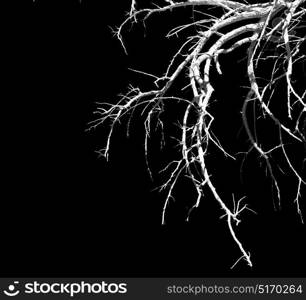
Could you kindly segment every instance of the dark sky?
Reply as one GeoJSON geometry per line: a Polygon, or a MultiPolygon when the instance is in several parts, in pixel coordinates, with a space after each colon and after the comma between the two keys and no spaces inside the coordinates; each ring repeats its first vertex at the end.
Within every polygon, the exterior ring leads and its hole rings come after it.
{"type": "MultiPolygon", "coordinates": [[[[239,197],[248,191],[250,204],[259,213],[255,216],[246,212],[238,232],[252,254],[255,265],[251,271],[242,262],[232,271],[230,267],[240,255],[228,232],[225,222],[218,219],[222,213],[209,194],[188,224],[184,221],[187,209],[195,195],[190,190],[191,186],[184,182],[178,188],[178,200],[170,205],[167,226],[160,226],[164,195],[152,190],[162,182],[157,171],[164,161],[174,153],[173,149],[162,152],[156,147],[151,153],[151,163],[155,172],[156,181],[152,183],[145,169],[142,122],[135,118],[130,139],[125,139],[124,124],[117,128],[108,164],[94,152],[104,146],[106,130],[101,128],[91,132],[85,132],[88,122],[92,119],[96,101],[116,102],[119,94],[125,92],[129,83],[150,87],[150,81],[128,70],[128,67],[159,74],[164,71],[173,45],[178,45],[176,41],[169,41],[159,36],[169,28],[169,21],[179,22],[182,15],[172,18],[157,18],[147,22],[147,31],[140,25],[134,27],[134,33],[126,31],[125,39],[129,55],[125,54],[119,42],[114,38],[110,27],[117,27],[123,19],[129,6],[122,1],[102,1],[84,0],[81,4],[77,1],[38,1],[34,4],[30,1],[11,1],[11,7],[1,10],[11,18],[5,23],[6,79],[5,86],[8,91],[3,99],[4,135],[2,162],[4,175],[1,202],[1,276],[8,276],[254,276],[305,276],[305,228],[299,222],[290,190],[285,191],[283,210],[274,211],[269,178],[265,176],[263,162],[254,154],[246,163],[244,184],[238,183],[232,178],[232,170],[239,171],[229,163],[220,164],[218,155],[210,167],[221,172],[219,188],[225,190],[233,186],[239,197]]],[[[236,63],[246,53],[242,51],[224,62],[224,73],[230,77],[215,79],[220,100],[215,107],[218,123],[215,131],[225,133],[227,142],[236,149],[237,131],[231,132],[230,128],[240,129],[240,102],[235,100],[244,94],[237,88],[245,83],[243,72],[244,62],[236,63]]],[[[177,111],[171,108],[166,116],[171,120],[177,111]]],[[[153,140],[158,141],[158,132],[153,140]]]]}

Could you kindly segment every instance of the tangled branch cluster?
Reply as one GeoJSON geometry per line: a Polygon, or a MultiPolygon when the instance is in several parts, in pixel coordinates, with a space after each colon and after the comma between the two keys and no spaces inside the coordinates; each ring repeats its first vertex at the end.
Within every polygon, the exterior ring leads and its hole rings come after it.
{"type": "MultiPolygon", "coordinates": [[[[226,0],[198,0],[178,1],[164,0],[164,5],[137,10],[137,2],[133,0],[128,17],[117,30],[116,34],[125,49],[121,33],[128,23],[143,20],[155,14],[169,11],[173,13],[180,9],[187,7],[198,9],[209,6],[222,8],[223,14],[220,18],[203,13],[201,19],[173,28],[167,36],[173,36],[191,28],[196,28],[196,34],[184,40],[180,48],[172,58],[164,75],[155,80],[156,89],[142,91],[138,88],[133,88],[116,104],[100,103],[96,112],[97,118],[90,123],[90,128],[95,128],[107,121],[111,122],[105,148],[99,152],[108,159],[108,156],[114,127],[125,114],[131,113],[138,107],[142,107],[146,117],[144,124],[145,128],[145,155],[147,156],[152,117],[163,112],[165,101],[176,100],[186,104],[181,127],[181,135],[179,141],[181,159],[171,161],[164,170],[169,171],[169,178],[160,189],[166,189],[167,193],[162,214],[162,223],[165,223],[167,206],[173,195],[173,191],[180,176],[187,175],[193,184],[197,197],[187,216],[188,221],[191,210],[199,206],[204,190],[209,190],[223,211],[230,234],[240,250],[241,256],[234,265],[243,258],[252,267],[251,256],[236,235],[235,228],[239,223],[241,214],[248,210],[254,212],[247,204],[242,204],[244,197],[234,203],[234,207],[230,208],[229,201],[221,197],[213,181],[213,172],[207,167],[208,151],[211,147],[216,151],[222,151],[225,157],[230,157],[235,160],[234,156],[227,153],[212,131],[214,117],[210,110],[210,105],[214,97],[214,87],[211,80],[211,71],[213,67],[222,75],[222,66],[219,62],[220,56],[227,54],[247,44],[247,73],[249,84],[249,89],[242,106],[242,121],[250,143],[248,153],[255,151],[264,160],[273,183],[279,202],[281,198],[281,189],[275,174],[274,168],[270,161],[274,152],[280,152],[296,181],[296,192],[295,201],[298,214],[303,222],[302,213],[300,207],[301,189],[305,182],[305,178],[295,166],[286,148],[284,136],[299,144],[305,143],[302,120],[306,111],[306,89],[297,88],[293,78],[295,64],[303,60],[305,55],[301,53],[301,46],[306,40],[306,35],[297,36],[295,29],[302,24],[306,13],[305,0],[275,0],[258,4],[226,0]],[[250,103],[256,105],[263,118],[270,118],[278,129],[278,143],[269,149],[259,143],[256,131],[249,124],[247,110],[250,103]],[[287,110],[285,120],[280,118],[270,105],[276,83],[285,79],[287,92],[285,98],[287,110]],[[170,88],[177,82],[177,78],[187,72],[187,86],[193,94],[190,100],[170,94],[170,88]],[[256,72],[259,61],[269,59],[273,60],[273,68],[268,83],[260,84],[256,72]],[[265,45],[273,43],[282,50],[282,54],[269,57],[265,51],[265,45]],[[209,46],[208,41],[217,36],[216,40],[209,46]],[[196,121],[189,116],[196,111],[196,121]],[[276,32],[279,37],[275,42],[276,32]]],[[[158,122],[163,126],[163,121],[158,118],[158,122]]]]}

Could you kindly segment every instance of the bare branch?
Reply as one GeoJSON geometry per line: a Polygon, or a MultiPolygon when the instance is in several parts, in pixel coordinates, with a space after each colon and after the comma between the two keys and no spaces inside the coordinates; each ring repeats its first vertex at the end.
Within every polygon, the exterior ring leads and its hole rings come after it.
{"type": "MultiPolygon", "coordinates": [[[[177,9],[189,7],[195,8],[218,7],[223,9],[223,15],[219,17],[201,12],[201,19],[190,22],[188,16],[180,24],[169,31],[167,37],[178,36],[195,27],[195,34],[183,39],[183,43],[171,58],[164,76],[159,77],[143,71],[132,70],[145,76],[151,77],[157,89],[142,92],[139,88],[133,88],[115,105],[104,103],[99,105],[96,112],[97,118],[89,124],[89,130],[109,121],[110,128],[105,148],[98,153],[108,158],[111,139],[114,127],[126,114],[134,112],[136,107],[143,107],[142,114],[146,116],[144,124],[145,130],[145,155],[149,173],[152,176],[148,161],[148,139],[150,135],[152,115],[157,115],[158,125],[163,128],[164,124],[159,117],[166,101],[175,107],[173,99],[185,105],[180,138],[174,137],[178,142],[180,159],[171,161],[162,171],[169,174],[166,181],[159,189],[167,191],[162,213],[162,224],[166,224],[166,213],[170,200],[174,198],[174,192],[178,179],[183,176],[192,182],[197,195],[185,219],[189,221],[192,210],[199,206],[205,191],[210,192],[222,211],[221,219],[225,218],[228,230],[241,255],[232,267],[242,260],[246,261],[248,266],[252,267],[251,256],[236,233],[235,228],[240,222],[240,215],[246,211],[257,213],[246,204],[241,204],[245,197],[236,202],[233,195],[233,209],[229,208],[226,195],[221,197],[213,182],[214,172],[208,168],[209,152],[220,151],[225,158],[230,157],[235,161],[236,157],[224,148],[213,130],[215,119],[210,108],[215,98],[215,89],[209,76],[213,67],[222,75],[222,64],[219,59],[220,55],[224,56],[243,46],[247,46],[247,67],[245,72],[249,80],[248,92],[243,102],[241,114],[244,127],[250,144],[247,151],[241,151],[247,155],[254,149],[264,161],[278,198],[278,205],[281,206],[281,188],[276,175],[277,170],[271,162],[275,152],[281,152],[284,161],[297,183],[295,200],[293,199],[302,223],[303,219],[300,203],[302,188],[306,180],[293,162],[283,138],[284,133],[289,140],[299,146],[304,145],[306,136],[300,131],[300,121],[306,110],[305,92],[299,91],[294,82],[295,66],[305,57],[300,53],[301,45],[306,42],[306,37],[291,33],[302,23],[302,18],[306,13],[305,0],[275,0],[262,3],[249,4],[245,1],[215,0],[197,0],[179,1],[165,0],[163,5],[138,10],[136,1],[132,0],[130,10],[126,19],[119,27],[116,34],[126,52],[122,37],[123,30],[127,24],[135,22],[140,19],[144,21],[149,17],[166,12],[175,13],[177,9]],[[279,130],[276,145],[266,145],[259,142],[262,132],[255,127],[258,119],[271,119],[279,130]],[[287,92],[285,103],[287,107],[286,120],[271,105],[277,83],[283,79],[286,81],[287,92]],[[192,95],[190,99],[172,94],[171,88],[183,73],[186,83],[184,90],[189,89],[192,95]],[[261,85],[262,80],[256,75],[261,62],[273,61],[273,66],[265,84],[261,85]],[[261,115],[253,117],[254,127],[249,126],[250,119],[247,111],[249,103],[253,103],[261,115]],[[279,55],[269,55],[266,47],[272,43],[275,49],[283,52],[279,55]],[[279,20],[272,22],[276,15],[279,20]],[[217,36],[212,44],[208,43],[217,36]],[[195,120],[190,114],[195,114],[195,120]]],[[[279,99],[280,103],[285,99],[279,99]]]]}

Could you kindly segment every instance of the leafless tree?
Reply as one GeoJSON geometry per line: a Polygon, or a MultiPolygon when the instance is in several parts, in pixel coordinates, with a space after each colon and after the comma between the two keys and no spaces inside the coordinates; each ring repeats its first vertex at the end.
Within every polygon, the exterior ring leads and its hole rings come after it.
{"type": "Polygon", "coordinates": [[[224,212],[221,217],[226,219],[229,232],[242,253],[233,266],[243,259],[252,268],[251,254],[236,235],[235,228],[240,222],[240,216],[247,211],[254,212],[246,202],[245,197],[236,201],[233,193],[229,200],[219,194],[215,184],[213,170],[208,169],[209,151],[221,151],[226,158],[236,159],[236,155],[229,153],[213,132],[214,117],[210,108],[215,98],[214,88],[211,78],[211,71],[214,67],[221,76],[222,64],[219,59],[238,48],[247,47],[247,62],[245,71],[249,84],[241,110],[242,121],[249,140],[249,149],[244,153],[256,152],[258,157],[264,161],[280,205],[282,194],[282,188],[275,174],[275,166],[270,162],[275,153],[283,159],[296,183],[296,195],[294,199],[298,215],[303,223],[300,205],[302,187],[305,183],[305,174],[292,160],[294,153],[289,152],[287,140],[303,148],[305,141],[305,134],[303,130],[306,107],[305,97],[306,93],[305,82],[295,74],[295,66],[304,62],[305,56],[301,50],[306,39],[303,20],[306,14],[305,0],[271,0],[264,3],[250,3],[246,1],[216,0],[186,0],[178,1],[164,0],[163,4],[137,10],[136,0],[132,0],[131,7],[127,17],[115,32],[126,52],[123,36],[123,32],[126,26],[153,16],[168,12],[175,14],[178,10],[190,7],[199,13],[200,17],[191,21],[181,20],[182,24],[170,30],[167,37],[178,36],[187,30],[194,29],[194,34],[180,40],[182,44],[173,55],[165,73],[159,77],[141,71],[144,75],[152,76],[156,88],[144,91],[139,87],[132,87],[117,104],[100,103],[95,113],[97,117],[90,123],[90,129],[101,125],[108,121],[110,128],[105,147],[98,153],[108,158],[114,126],[119,122],[124,115],[132,114],[136,108],[142,107],[146,117],[144,124],[145,130],[145,156],[147,156],[152,117],[157,117],[158,123],[163,129],[164,121],[159,117],[167,101],[175,106],[178,101],[185,104],[184,116],[180,123],[181,134],[178,139],[180,159],[170,161],[164,170],[170,174],[160,190],[167,190],[162,215],[162,223],[165,224],[167,207],[172,198],[178,178],[185,176],[190,179],[197,194],[194,204],[189,210],[188,219],[191,211],[199,205],[204,191],[209,190],[224,212]],[[259,142],[260,133],[256,129],[256,121],[260,118],[272,120],[277,130],[277,143],[271,147],[259,142]],[[173,87],[183,73],[186,83],[185,89],[190,89],[192,95],[189,99],[173,94],[173,87]],[[257,73],[261,62],[272,62],[272,67],[264,82],[257,73]],[[275,100],[273,96],[278,82],[285,82],[286,94],[283,98],[275,100]],[[251,124],[247,111],[251,103],[256,107],[258,114],[251,124]],[[271,103],[276,100],[285,105],[285,114],[279,114],[271,103]],[[222,16],[210,14],[206,7],[216,7],[222,10],[222,16]],[[270,54],[271,47],[278,50],[278,54],[270,54]],[[190,118],[191,114],[197,118],[190,118]],[[214,42],[210,43],[215,36],[214,42]]]}

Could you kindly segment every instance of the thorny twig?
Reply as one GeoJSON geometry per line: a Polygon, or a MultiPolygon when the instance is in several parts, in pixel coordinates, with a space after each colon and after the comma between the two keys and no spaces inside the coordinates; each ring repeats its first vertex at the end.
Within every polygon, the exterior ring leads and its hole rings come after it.
{"type": "MultiPolygon", "coordinates": [[[[105,148],[99,153],[108,158],[112,135],[114,127],[124,115],[134,111],[136,107],[143,107],[143,113],[146,113],[145,128],[145,154],[147,159],[148,146],[147,142],[150,135],[152,116],[161,113],[165,101],[177,100],[187,104],[181,127],[182,134],[179,144],[181,148],[181,159],[171,162],[163,171],[172,170],[168,179],[161,188],[168,190],[162,214],[162,224],[166,223],[166,211],[178,178],[184,174],[191,180],[197,193],[195,204],[189,210],[187,220],[189,220],[191,211],[199,205],[205,189],[209,189],[223,211],[230,234],[241,252],[241,256],[233,266],[243,259],[252,267],[251,257],[237,236],[234,227],[241,223],[239,218],[244,211],[254,211],[246,205],[241,206],[241,199],[230,209],[225,198],[221,198],[213,182],[213,175],[207,166],[208,148],[214,147],[227,157],[236,158],[227,152],[213,133],[211,128],[214,118],[209,108],[213,98],[214,88],[211,82],[210,69],[215,66],[218,73],[222,74],[219,57],[231,52],[245,44],[248,44],[247,74],[250,86],[242,108],[242,120],[251,145],[248,153],[254,149],[265,162],[276,190],[280,206],[281,192],[270,158],[275,151],[281,150],[293,177],[297,179],[297,187],[295,201],[298,213],[303,223],[302,213],[300,208],[301,188],[305,181],[292,162],[283,139],[283,133],[298,143],[305,142],[305,135],[301,132],[300,121],[306,110],[305,91],[298,92],[292,80],[294,64],[301,59],[300,48],[306,37],[291,36],[291,28],[296,28],[306,14],[305,0],[275,0],[260,4],[249,4],[245,1],[213,0],[165,1],[165,5],[137,10],[136,0],[132,0],[131,8],[128,16],[115,33],[127,53],[122,37],[125,25],[130,22],[136,22],[140,17],[144,20],[152,15],[168,11],[175,13],[176,9],[187,7],[201,7],[208,6],[223,8],[224,14],[220,19],[205,13],[202,19],[174,28],[169,32],[168,37],[179,34],[191,26],[199,28],[195,35],[185,40],[170,62],[165,75],[161,77],[141,72],[154,78],[157,89],[143,92],[138,88],[133,88],[115,105],[103,103],[98,106],[96,119],[90,123],[90,129],[109,121],[111,125],[105,148]],[[251,101],[258,106],[264,117],[268,116],[279,129],[279,143],[268,150],[258,143],[256,128],[250,129],[246,108],[251,101]],[[275,114],[270,105],[276,84],[282,77],[286,77],[287,89],[287,116],[290,121],[298,114],[293,126],[289,126],[275,114]],[[191,89],[193,96],[189,99],[167,95],[178,76],[186,70],[189,82],[187,86],[191,89]],[[266,85],[260,87],[255,72],[260,60],[275,59],[271,79],[266,85]],[[276,47],[284,48],[284,53],[278,57],[265,55],[265,50],[262,46],[270,41],[275,32],[281,32],[276,47]],[[208,49],[206,46],[211,38],[217,34],[218,38],[208,49]],[[196,122],[189,121],[191,112],[196,111],[196,122]],[[278,16],[279,22],[270,24],[274,16],[278,16]],[[284,70],[280,76],[275,76],[283,66],[284,70]],[[272,90],[270,97],[266,97],[266,93],[272,90]],[[226,29],[235,24],[236,28],[226,29]],[[186,55],[183,51],[189,46],[186,55]],[[244,33],[250,33],[247,38],[244,33]]],[[[163,126],[161,119],[158,125],[163,126]]]]}

